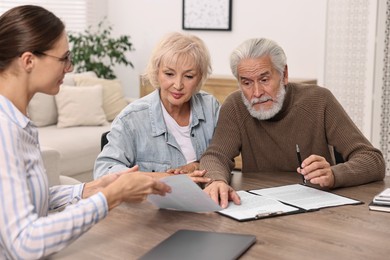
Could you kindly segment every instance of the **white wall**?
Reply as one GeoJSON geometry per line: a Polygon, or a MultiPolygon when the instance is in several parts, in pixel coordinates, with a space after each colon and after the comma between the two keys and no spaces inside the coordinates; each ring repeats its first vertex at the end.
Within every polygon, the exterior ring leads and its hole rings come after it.
{"type": "MultiPolygon", "coordinates": [[[[210,50],[213,66],[213,73],[217,75],[231,75],[229,67],[229,56],[232,50],[243,41],[249,38],[260,37],[266,37],[277,41],[284,49],[287,55],[290,77],[299,78],[315,78],[322,82],[324,53],[325,33],[326,0],[237,0],[233,0],[232,25],[232,31],[227,32],[221,31],[185,31],[196,35],[203,39],[210,50]]],[[[117,68],[117,73],[124,86],[126,97],[139,97],[139,76],[146,66],[152,49],[162,36],[169,32],[176,31],[182,31],[182,0],[108,0],[108,19],[113,25],[115,34],[129,34],[136,50],[129,55],[129,59],[133,62],[135,68],[117,68]]]]}

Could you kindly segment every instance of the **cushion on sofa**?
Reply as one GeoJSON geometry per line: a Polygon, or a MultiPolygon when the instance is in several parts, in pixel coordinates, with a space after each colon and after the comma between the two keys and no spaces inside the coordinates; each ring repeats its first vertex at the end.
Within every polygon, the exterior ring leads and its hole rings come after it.
{"type": "Polygon", "coordinates": [[[125,98],[123,93],[123,89],[121,84],[119,80],[111,80],[98,78],[94,78],[83,75],[75,75],[74,79],[77,86],[89,86],[98,84],[103,86],[103,108],[105,112],[108,121],[112,121],[119,113],[123,108],[125,108],[128,103],[125,98]]]}
{"type": "Polygon", "coordinates": [[[30,118],[36,126],[40,127],[45,126],[52,125],[57,123],[57,109],[54,96],[41,93],[36,93],[31,100],[28,106],[28,114],[30,118]]]}
{"type": "MultiPolygon", "coordinates": [[[[31,100],[28,107],[28,114],[30,118],[36,126],[40,127],[45,126],[52,125],[57,123],[57,117],[58,117],[56,104],[54,96],[41,93],[36,93],[31,100]]],[[[78,73],[69,73],[65,74],[63,81],[63,85],[68,85],[75,86],[76,84],[73,78],[77,75],[83,76],[91,78],[97,78],[96,72],[91,71],[86,72],[78,73]]]]}
{"type": "Polygon", "coordinates": [[[63,80],[63,85],[67,85],[74,86],[76,85],[75,79],[74,78],[78,76],[83,76],[93,78],[97,78],[97,76],[95,72],[91,71],[86,71],[88,72],[74,73],[66,73],[63,80]]]}
{"type": "MultiPolygon", "coordinates": [[[[50,183],[58,183],[58,176],[60,176],[59,182],[62,183],[63,179],[69,179],[66,177],[71,177],[83,182],[89,181],[93,180],[93,170],[95,161],[100,151],[100,140],[103,133],[109,131],[112,126],[107,122],[103,104],[104,97],[107,98],[108,104],[112,102],[115,109],[108,108],[107,111],[111,113],[110,119],[112,120],[129,102],[123,97],[122,88],[119,81],[101,80],[105,85],[101,87],[101,104],[100,115],[103,115],[106,124],[98,126],[72,126],[61,128],[56,125],[58,117],[60,117],[60,126],[64,112],[69,112],[72,118],[75,117],[84,124],[91,116],[90,112],[85,112],[92,101],[94,106],[99,98],[88,95],[76,95],[77,91],[91,91],[86,87],[92,87],[97,84],[91,80],[97,75],[93,73],[70,73],[65,76],[63,85],[68,93],[60,93],[56,96],[52,96],[41,94],[32,97],[37,99],[35,104],[38,108],[29,109],[33,112],[38,111],[29,116],[33,120],[46,120],[46,122],[41,122],[38,128],[41,147],[48,147],[59,154],[58,171],[60,173],[55,174],[50,183]],[[65,98],[69,102],[75,102],[83,96],[82,106],[78,102],[78,110],[70,112],[62,107],[65,98]],[[90,79],[84,86],[80,87],[75,86],[74,78],[79,76],[90,79]],[[44,113],[55,112],[51,117],[45,116],[44,113]],[[112,101],[106,96],[112,92],[112,101]],[[105,89],[111,84],[115,85],[111,88],[105,89]],[[104,90],[108,90],[105,97],[104,90]],[[36,115],[43,117],[37,119],[36,115]],[[119,98],[119,102],[114,101],[119,98]],[[59,106],[57,108],[56,100],[59,106]]],[[[49,157],[55,153],[43,154],[50,166],[54,166],[54,161],[49,157]]],[[[71,125],[79,125],[79,123],[72,122],[71,125]]],[[[94,113],[98,109],[92,109],[94,113]]],[[[50,176],[50,171],[47,172],[50,176]]]]}
{"type": "Polygon", "coordinates": [[[103,89],[101,85],[97,85],[83,88],[79,88],[72,86],[68,86],[62,85],[60,91],[55,97],[57,106],[58,118],[57,127],[61,128],[75,126],[95,126],[108,124],[103,108],[103,89]]]}

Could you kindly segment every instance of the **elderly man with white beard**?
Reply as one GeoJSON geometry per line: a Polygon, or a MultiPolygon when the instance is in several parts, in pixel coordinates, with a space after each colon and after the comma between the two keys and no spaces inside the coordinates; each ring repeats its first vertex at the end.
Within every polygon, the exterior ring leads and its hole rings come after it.
{"type": "Polygon", "coordinates": [[[382,153],[367,140],[329,90],[315,85],[289,83],[287,61],[284,50],[272,40],[261,38],[246,40],[233,51],[230,58],[231,71],[238,81],[239,89],[231,94],[222,105],[216,129],[210,145],[200,160],[200,169],[207,169],[206,177],[212,179],[203,190],[216,202],[226,209],[229,200],[240,205],[240,198],[229,184],[234,164],[234,158],[242,153],[242,173],[256,172],[261,179],[261,172],[298,172],[306,182],[329,189],[358,185],[383,179],[385,175],[385,165],[382,153]],[[333,148],[342,156],[343,162],[336,164],[333,154],[333,148]],[[298,144],[303,161],[298,164],[296,149],[298,144]]]}

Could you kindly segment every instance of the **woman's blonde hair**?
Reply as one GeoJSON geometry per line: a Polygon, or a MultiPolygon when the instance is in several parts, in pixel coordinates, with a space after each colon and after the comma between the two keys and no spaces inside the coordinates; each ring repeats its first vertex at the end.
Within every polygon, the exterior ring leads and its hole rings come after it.
{"type": "Polygon", "coordinates": [[[211,65],[211,61],[208,49],[202,40],[196,36],[192,35],[175,32],[167,35],[159,42],[153,51],[145,72],[142,76],[142,80],[147,81],[155,88],[160,88],[158,81],[158,74],[161,64],[168,64],[177,63],[178,59],[187,59],[189,58],[194,61],[197,68],[198,68],[201,75],[201,79],[197,87],[197,92],[200,90],[204,83],[211,74],[212,70],[211,65]]]}

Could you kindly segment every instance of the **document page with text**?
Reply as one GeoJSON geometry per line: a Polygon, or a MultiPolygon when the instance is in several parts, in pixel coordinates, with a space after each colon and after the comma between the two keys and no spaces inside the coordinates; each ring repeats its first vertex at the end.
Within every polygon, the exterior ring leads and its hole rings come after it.
{"type": "Polygon", "coordinates": [[[274,199],[249,193],[250,192],[242,191],[237,191],[237,192],[241,200],[241,204],[237,205],[232,202],[230,202],[227,208],[219,211],[222,214],[233,218],[238,220],[242,220],[255,219],[269,217],[299,211],[299,209],[282,203],[274,199]]]}
{"type": "Polygon", "coordinates": [[[320,209],[320,208],[336,206],[354,204],[361,204],[360,201],[341,196],[328,192],[316,189],[311,187],[298,184],[294,184],[292,185],[288,185],[270,188],[261,189],[255,190],[251,190],[251,192],[264,196],[278,200],[288,204],[292,205],[308,210],[320,209]]]}

